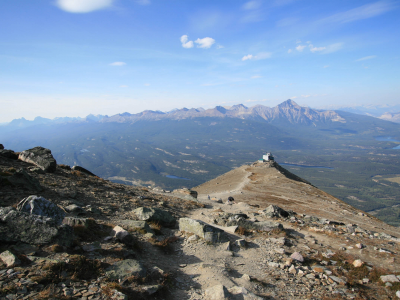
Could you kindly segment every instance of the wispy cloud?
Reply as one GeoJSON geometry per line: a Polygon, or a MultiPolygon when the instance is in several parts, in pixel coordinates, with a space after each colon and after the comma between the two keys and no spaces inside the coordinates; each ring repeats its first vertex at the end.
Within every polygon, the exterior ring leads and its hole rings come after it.
{"type": "Polygon", "coordinates": [[[314,47],[311,43],[309,46],[311,52],[314,52],[312,53],[322,51],[326,49],[326,47],[314,47]]]}
{"type": "Polygon", "coordinates": [[[251,60],[259,60],[266,59],[271,57],[272,53],[266,52],[262,52],[255,55],[250,54],[243,57],[242,56],[242,61],[251,60]]]}
{"type": "Polygon", "coordinates": [[[114,0],[57,0],[56,5],[61,9],[68,12],[73,13],[86,13],[91,12],[97,10],[104,9],[113,5],[114,0]]]}
{"type": "Polygon", "coordinates": [[[377,57],[376,55],[371,55],[373,56],[368,56],[355,60],[357,61],[361,61],[373,59],[377,57]]]}
{"type": "Polygon", "coordinates": [[[127,64],[124,62],[114,62],[109,64],[111,66],[123,66],[127,64]]]}
{"type": "Polygon", "coordinates": [[[294,51],[292,49],[288,49],[287,53],[292,53],[294,51]]]}
{"type": "Polygon", "coordinates": [[[332,53],[338,51],[343,48],[343,43],[340,42],[340,43],[331,44],[331,45],[324,47],[327,48],[323,50],[324,55],[325,54],[332,53]]]}
{"type": "Polygon", "coordinates": [[[250,79],[255,79],[262,78],[262,76],[260,75],[255,75],[250,77],[252,78],[250,79]]]}
{"type": "Polygon", "coordinates": [[[201,48],[207,49],[210,48],[215,42],[215,40],[214,39],[209,37],[206,37],[201,39],[199,38],[194,42],[199,45],[196,47],[201,48]]]}
{"type": "Polygon", "coordinates": [[[394,2],[390,1],[380,1],[368,4],[343,12],[335,14],[329,17],[322,20],[326,22],[345,23],[352,22],[373,17],[383,14],[395,8],[394,2]]]}
{"type": "Polygon", "coordinates": [[[193,48],[194,44],[193,45],[193,41],[188,41],[188,36],[186,35],[182,35],[184,36],[181,36],[180,40],[182,44],[182,47],[185,48],[193,48]]]}
{"type": "Polygon", "coordinates": [[[297,51],[302,52],[304,49],[305,48],[307,47],[303,45],[298,45],[296,48],[297,51]]]}

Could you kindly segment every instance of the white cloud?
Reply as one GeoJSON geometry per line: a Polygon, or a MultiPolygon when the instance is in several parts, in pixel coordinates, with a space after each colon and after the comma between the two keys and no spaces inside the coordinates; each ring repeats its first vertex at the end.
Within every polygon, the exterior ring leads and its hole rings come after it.
{"type": "Polygon", "coordinates": [[[221,49],[225,47],[221,45],[217,45],[217,49],[221,49]]]}
{"type": "Polygon", "coordinates": [[[203,48],[207,49],[211,47],[215,42],[214,38],[206,37],[201,39],[199,38],[194,42],[198,44],[197,48],[203,48]]]}
{"type": "Polygon", "coordinates": [[[123,66],[127,64],[124,62],[114,62],[109,64],[111,66],[123,66]]]}
{"type": "Polygon", "coordinates": [[[252,78],[250,79],[256,79],[261,78],[263,77],[259,75],[255,75],[250,77],[252,78]]]}
{"type": "Polygon", "coordinates": [[[250,54],[245,56],[242,58],[242,62],[243,61],[249,60],[253,58],[253,55],[250,54]]]}
{"type": "Polygon", "coordinates": [[[182,35],[184,36],[181,36],[180,40],[182,44],[182,47],[187,48],[193,48],[194,44],[193,45],[193,41],[188,41],[188,36],[186,35],[182,35]]]}
{"type": "Polygon", "coordinates": [[[242,58],[242,61],[251,60],[260,60],[270,58],[272,54],[268,52],[261,52],[256,55],[252,55],[252,54],[247,55],[242,58]]]}
{"type": "Polygon", "coordinates": [[[326,47],[315,47],[311,44],[308,46],[310,47],[310,51],[314,53],[315,52],[322,51],[326,49],[326,47]]]}
{"type": "Polygon", "coordinates": [[[243,9],[247,10],[251,10],[258,9],[261,5],[261,1],[253,0],[254,1],[250,1],[246,2],[243,6],[243,9]]]}
{"type": "Polygon", "coordinates": [[[343,45],[343,43],[334,43],[336,44],[332,44],[326,47],[327,48],[323,50],[323,52],[324,54],[331,53],[335,52],[341,49],[342,49],[343,45]]]}
{"type": "Polygon", "coordinates": [[[115,0],[57,0],[56,4],[59,8],[68,12],[75,13],[86,13],[91,12],[97,10],[104,9],[111,6],[114,1],[115,0]]]}
{"type": "Polygon", "coordinates": [[[290,49],[286,52],[288,53],[292,53],[292,51],[294,50],[290,49]]]}
{"type": "Polygon", "coordinates": [[[368,56],[355,60],[358,61],[362,61],[371,59],[376,58],[376,55],[371,55],[373,56],[368,56]]]}
{"type": "Polygon", "coordinates": [[[298,45],[296,48],[297,51],[302,52],[303,50],[306,46],[302,45],[298,45]]]}
{"type": "Polygon", "coordinates": [[[338,13],[321,21],[329,22],[346,23],[373,17],[380,15],[386,12],[395,8],[394,2],[390,1],[380,1],[373,3],[364,5],[344,12],[338,13]]]}

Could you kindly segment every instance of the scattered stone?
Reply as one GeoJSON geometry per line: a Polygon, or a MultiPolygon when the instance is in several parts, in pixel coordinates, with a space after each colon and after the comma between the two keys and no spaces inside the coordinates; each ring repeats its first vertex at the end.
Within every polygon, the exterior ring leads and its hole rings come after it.
{"type": "Polygon", "coordinates": [[[357,267],[361,267],[364,263],[364,262],[358,259],[359,260],[355,260],[353,263],[353,266],[357,268],[357,267]]]}
{"type": "Polygon", "coordinates": [[[7,266],[8,267],[13,267],[18,266],[22,263],[21,262],[18,258],[18,257],[8,250],[7,250],[0,254],[0,258],[7,266]]]}
{"type": "Polygon", "coordinates": [[[115,226],[112,231],[111,234],[117,238],[120,241],[125,244],[129,246],[133,246],[135,244],[134,237],[127,231],[121,227],[119,226],[115,226]]]}
{"type": "Polygon", "coordinates": [[[176,221],[174,217],[169,213],[165,211],[158,208],[153,208],[142,207],[135,209],[134,212],[139,219],[145,221],[151,221],[158,222],[162,225],[169,227],[174,226],[176,221]]]}
{"type": "Polygon", "coordinates": [[[273,217],[280,217],[287,218],[289,215],[289,213],[281,208],[275,205],[270,205],[270,206],[263,210],[259,211],[259,213],[263,214],[268,217],[272,218],[273,217]]]}
{"type": "Polygon", "coordinates": [[[75,204],[72,204],[65,207],[66,212],[67,210],[68,212],[76,215],[81,214],[85,214],[86,212],[83,208],[75,204]]]}
{"type": "Polygon", "coordinates": [[[264,298],[257,296],[249,291],[243,287],[234,286],[234,287],[228,289],[229,293],[235,297],[232,297],[232,299],[255,300],[263,300],[264,298]]]}
{"type": "Polygon", "coordinates": [[[250,282],[251,281],[251,277],[247,274],[243,274],[241,278],[245,280],[246,281],[250,282]]]}
{"type": "Polygon", "coordinates": [[[400,280],[394,275],[384,275],[380,276],[380,278],[383,283],[390,282],[399,282],[400,280]]]}
{"type": "MultiPolygon", "coordinates": [[[[112,294],[110,297],[111,300],[126,300],[128,299],[127,295],[126,295],[121,292],[114,289],[115,290],[111,290],[112,294]]],[[[82,297],[81,299],[85,298],[87,299],[86,297],[82,297]]]]}
{"type": "Polygon", "coordinates": [[[23,151],[20,153],[18,159],[19,159],[26,162],[31,163],[37,166],[46,172],[52,173],[56,171],[56,165],[57,167],[56,161],[52,155],[50,150],[42,147],[36,147],[31,149],[23,151]]]}
{"type": "Polygon", "coordinates": [[[355,246],[356,248],[361,249],[365,247],[362,243],[357,243],[355,246]]]}
{"type": "Polygon", "coordinates": [[[329,276],[329,277],[332,281],[333,282],[337,283],[341,285],[346,285],[346,281],[336,276],[329,276]]]}
{"type": "Polygon", "coordinates": [[[301,262],[304,262],[304,259],[302,255],[298,252],[294,252],[290,257],[294,260],[301,262]]]}
{"type": "Polygon", "coordinates": [[[225,240],[225,236],[223,230],[219,229],[208,224],[202,221],[188,218],[179,218],[179,230],[182,231],[193,233],[197,235],[207,241],[213,243],[222,242],[225,240]]]}
{"type": "Polygon", "coordinates": [[[148,295],[151,295],[157,292],[162,286],[160,285],[150,285],[148,286],[142,286],[141,289],[143,291],[148,295]]]}
{"type": "Polygon", "coordinates": [[[154,232],[151,228],[146,221],[142,221],[126,220],[123,220],[119,221],[120,226],[127,229],[128,230],[136,230],[140,229],[144,230],[148,233],[150,233],[154,234],[154,232]]]}
{"type": "Polygon", "coordinates": [[[187,240],[189,242],[193,242],[199,240],[200,238],[198,235],[194,234],[195,235],[191,235],[187,240]]]}
{"type": "Polygon", "coordinates": [[[111,279],[114,280],[123,280],[127,278],[127,277],[134,276],[144,277],[146,274],[145,270],[142,266],[137,260],[133,259],[124,259],[126,260],[119,261],[113,264],[113,265],[106,269],[106,276],[111,279]]]}
{"type": "Polygon", "coordinates": [[[93,225],[96,223],[93,219],[85,218],[66,217],[65,217],[63,221],[63,224],[66,224],[73,227],[78,225],[83,226],[87,228],[91,225],[93,225]]]}
{"type": "Polygon", "coordinates": [[[205,293],[206,299],[211,300],[228,300],[229,298],[228,292],[224,285],[219,284],[219,285],[214,286],[207,289],[206,289],[205,293]]]}
{"type": "Polygon", "coordinates": [[[66,215],[64,211],[55,204],[51,202],[40,196],[32,195],[20,201],[17,206],[17,210],[28,213],[32,215],[36,215],[46,217],[52,218],[56,225],[60,225],[66,215]]]}

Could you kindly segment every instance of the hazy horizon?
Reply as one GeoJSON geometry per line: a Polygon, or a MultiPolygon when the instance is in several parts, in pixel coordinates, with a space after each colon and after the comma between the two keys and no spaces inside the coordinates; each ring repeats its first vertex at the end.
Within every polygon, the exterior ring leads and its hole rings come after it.
{"type": "Polygon", "coordinates": [[[81,117],[91,114],[112,115],[125,112],[136,113],[146,110],[170,111],[175,108],[230,106],[241,103],[249,107],[259,104],[272,107],[290,98],[302,106],[317,108],[370,105],[398,105],[400,93],[398,83],[400,78],[398,49],[400,38],[396,33],[400,25],[398,1],[374,1],[352,0],[348,1],[284,0],[221,1],[91,0],[39,0],[35,1],[4,1],[0,3],[0,24],[3,28],[0,52],[0,124],[23,117],[29,120],[39,116],[52,119],[56,117],[81,117]]]}

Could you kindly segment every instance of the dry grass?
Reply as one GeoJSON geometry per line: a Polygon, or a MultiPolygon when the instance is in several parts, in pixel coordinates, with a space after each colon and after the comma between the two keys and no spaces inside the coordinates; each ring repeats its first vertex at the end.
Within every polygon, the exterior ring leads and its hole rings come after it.
{"type": "Polygon", "coordinates": [[[57,253],[63,252],[63,247],[58,244],[55,244],[51,246],[50,249],[52,252],[57,253]]]}
{"type": "Polygon", "coordinates": [[[173,249],[171,244],[177,241],[179,238],[175,236],[171,237],[169,237],[163,240],[159,241],[153,238],[152,238],[148,241],[153,245],[164,251],[166,253],[170,253],[174,250],[173,249]]]}
{"type": "Polygon", "coordinates": [[[235,232],[236,233],[240,235],[243,235],[248,236],[252,235],[253,232],[243,227],[239,226],[238,227],[235,232]]]}
{"type": "Polygon", "coordinates": [[[58,167],[62,169],[69,170],[71,170],[71,167],[68,165],[63,164],[59,164],[58,167]]]}
{"type": "Polygon", "coordinates": [[[83,177],[84,176],[83,173],[77,170],[72,170],[71,174],[76,176],[79,177],[83,177]]]}

